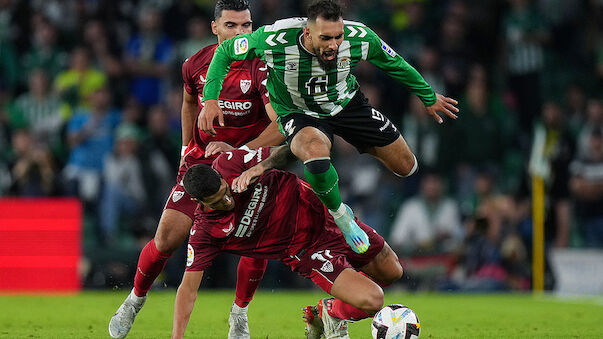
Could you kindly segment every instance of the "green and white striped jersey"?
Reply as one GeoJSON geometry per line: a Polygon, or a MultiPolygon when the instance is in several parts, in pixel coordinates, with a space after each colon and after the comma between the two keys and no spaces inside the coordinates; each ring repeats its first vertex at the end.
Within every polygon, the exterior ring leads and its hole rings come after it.
{"type": "Polygon", "coordinates": [[[266,85],[270,95],[271,104],[280,117],[292,113],[302,113],[318,118],[333,116],[340,112],[354,96],[359,88],[358,82],[351,72],[360,61],[367,60],[386,72],[419,97],[427,107],[436,102],[436,94],[420,74],[364,24],[356,22],[344,21],[344,39],[339,47],[337,59],[337,67],[327,71],[320,67],[317,57],[303,47],[301,40],[302,29],[307,23],[307,18],[291,18],[277,21],[271,25],[263,26],[254,32],[237,36],[224,42],[217,48],[207,73],[203,96],[203,100],[218,99],[222,84],[232,62],[240,60],[259,58],[265,61],[269,71],[266,85]]]}

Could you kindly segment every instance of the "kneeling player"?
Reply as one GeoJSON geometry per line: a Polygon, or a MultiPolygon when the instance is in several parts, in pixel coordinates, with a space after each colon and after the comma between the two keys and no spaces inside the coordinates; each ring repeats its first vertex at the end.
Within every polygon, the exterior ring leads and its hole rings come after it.
{"type": "Polygon", "coordinates": [[[176,297],[172,338],[181,338],[188,323],[204,271],[218,254],[223,251],[250,257],[280,260],[297,273],[309,279],[335,298],[322,300],[317,307],[309,307],[306,311],[308,338],[319,338],[324,332],[325,338],[347,338],[347,321],[368,318],[383,307],[384,297],[380,284],[390,284],[402,276],[403,270],[395,253],[373,229],[357,220],[358,225],[369,235],[371,245],[366,253],[357,254],[347,245],[341,232],[326,209],[307,184],[291,173],[273,169],[265,172],[265,168],[273,168],[279,157],[272,157],[264,162],[260,162],[268,156],[269,148],[262,148],[256,151],[236,150],[224,153],[213,162],[212,167],[202,164],[191,167],[184,177],[184,186],[188,193],[201,204],[189,239],[187,267],[176,297]],[[245,183],[237,176],[253,166],[257,180],[241,193],[238,185],[247,186],[249,175],[245,173],[245,183]]]}

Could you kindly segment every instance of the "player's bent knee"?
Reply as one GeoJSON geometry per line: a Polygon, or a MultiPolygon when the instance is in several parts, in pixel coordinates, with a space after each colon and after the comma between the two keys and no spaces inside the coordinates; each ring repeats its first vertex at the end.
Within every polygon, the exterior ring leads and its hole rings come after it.
{"type": "Polygon", "coordinates": [[[306,161],[313,158],[322,157],[329,157],[330,155],[331,143],[328,137],[315,128],[306,127],[296,134],[291,142],[291,152],[302,161],[306,161]]]}
{"type": "Polygon", "coordinates": [[[391,270],[390,270],[384,274],[383,274],[379,277],[378,281],[381,286],[387,286],[391,285],[400,279],[403,275],[403,270],[401,266],[399,266],[399,269],[391,270]]]}
{"type": "Polygon", "coordinates": [[[404,272],[402,266],[398,263],[399,264],[395,266],[394,265],[395,269],[390,270],[385,282],[388,285],[390,285],[402,278],[404,272]]]}
{"type": "Polygon", "coordinates": [[[408,177],[414,174],[418,169],[418,161],[415,155],[413,153],[412,156],[412,162],[407,162],[403,165],[401,169],[396,170],[394,173],[398,176],[403,178],[408,177]]]}
{"type": "Polygon", "coordinates": [[[185,241],[189,231],[192,226],[192,221],[189,217],[182,213],[177,211],[166,210],[162,216],[154,238],[156,247],[159,252],[171,254],[179,248],[181,244],[185,241]]]}
{"type": "Polygon", "coordinates": [[[178,246],[173,245],[175,244],[170,244],[170,239],[168,235],[158,233],[155,237],[154,239],[155,245],[158,251],[162,253],[167,253],[171,254],[172,253],[176,250],[178,246]]]}
{"type": "Polygon", "coordinates": [[[369,314],[373,314],[379,311],[383,307],[384,301],[384,294],[382,288],[378,287],[371,289],[365,293],[365,299],[363,303],[363,307],[359,307],[369,314]]]}

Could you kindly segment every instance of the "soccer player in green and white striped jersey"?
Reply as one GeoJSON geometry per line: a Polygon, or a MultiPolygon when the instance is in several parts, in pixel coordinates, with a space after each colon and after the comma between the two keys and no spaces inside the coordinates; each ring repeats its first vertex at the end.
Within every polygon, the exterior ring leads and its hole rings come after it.
{"type": "Polygon", "coordinates": [[[440,124],[444,121],[436,112],[442,112],[452,118],[456,118],[456,100],[435,93],[418,72],[382,40],[369,28],[361,23],[343,20],[341,6],[335,0],[318,0],[308,7],[308,18],[292,18],[278,21],[271,25],[265,26],[250,34],[243,34],[225,42],[217,49],[208,71],[203,96],[204,106],[199,119],[199,129],[214,135],[213,122],[218,117],[218,124],[223,125],[223,116],[217,100],[230,65],[235,61],[262,57],[269,69],[267,84],[271,102],[277,113],[281,131],[286,137],[291,150],[305,165],[305,175],[308,182],[331,213],[351,248],[358,253],[366,252],[369,245],[367,235],[356,225],[351,209],[342,202],[339,191],[337,173],[330,161],[330,151],[334,134],[341,136],[359,150],[375,156],[397,175],[405,177],[415,172],[417,168],[417,160],[395,126],[382,114],[370,105],[361,92],[357,81],[350,71],[361,61],[369,61],[389,74],[422,100],[428,111],[440,124]]]}

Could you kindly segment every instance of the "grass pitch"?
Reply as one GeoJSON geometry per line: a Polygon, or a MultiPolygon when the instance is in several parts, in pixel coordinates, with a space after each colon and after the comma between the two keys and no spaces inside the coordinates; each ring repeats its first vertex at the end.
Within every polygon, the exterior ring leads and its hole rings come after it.
{"type": "MultiPolygon", "coordinates": [[[[415,310],[421,321],[421,338],[603,338],[603,298],[563,299],[550,296],[540,296],[508,294],[492,295],[452,294],[412,294],[389,291],[386,295],[386,303],[402,303],[415,310]]],[[[0,338],[109,338],[107,328],[109,320],[129,291],[120,290],[107,292],[85,292],[75,296],[12,296],[0,295],[0,338]]],[[[316,291],[259,291],[250,307],[249,316],[252,338],[304,338],[301,308],[327,295],[316,291]]],[[[187,338],[226,338],[228,326],[227,321],[229,309],[234,297],[234,291],[201,290],[187,332],[187,338]]],[[[170,338],[175,291],[152,292],[145,306],[139,315],[128,338],[170,338]]],[[[370,320],[364,320],[350,325],[350,337],[355,338],[370,338],[370,320]]]]}

